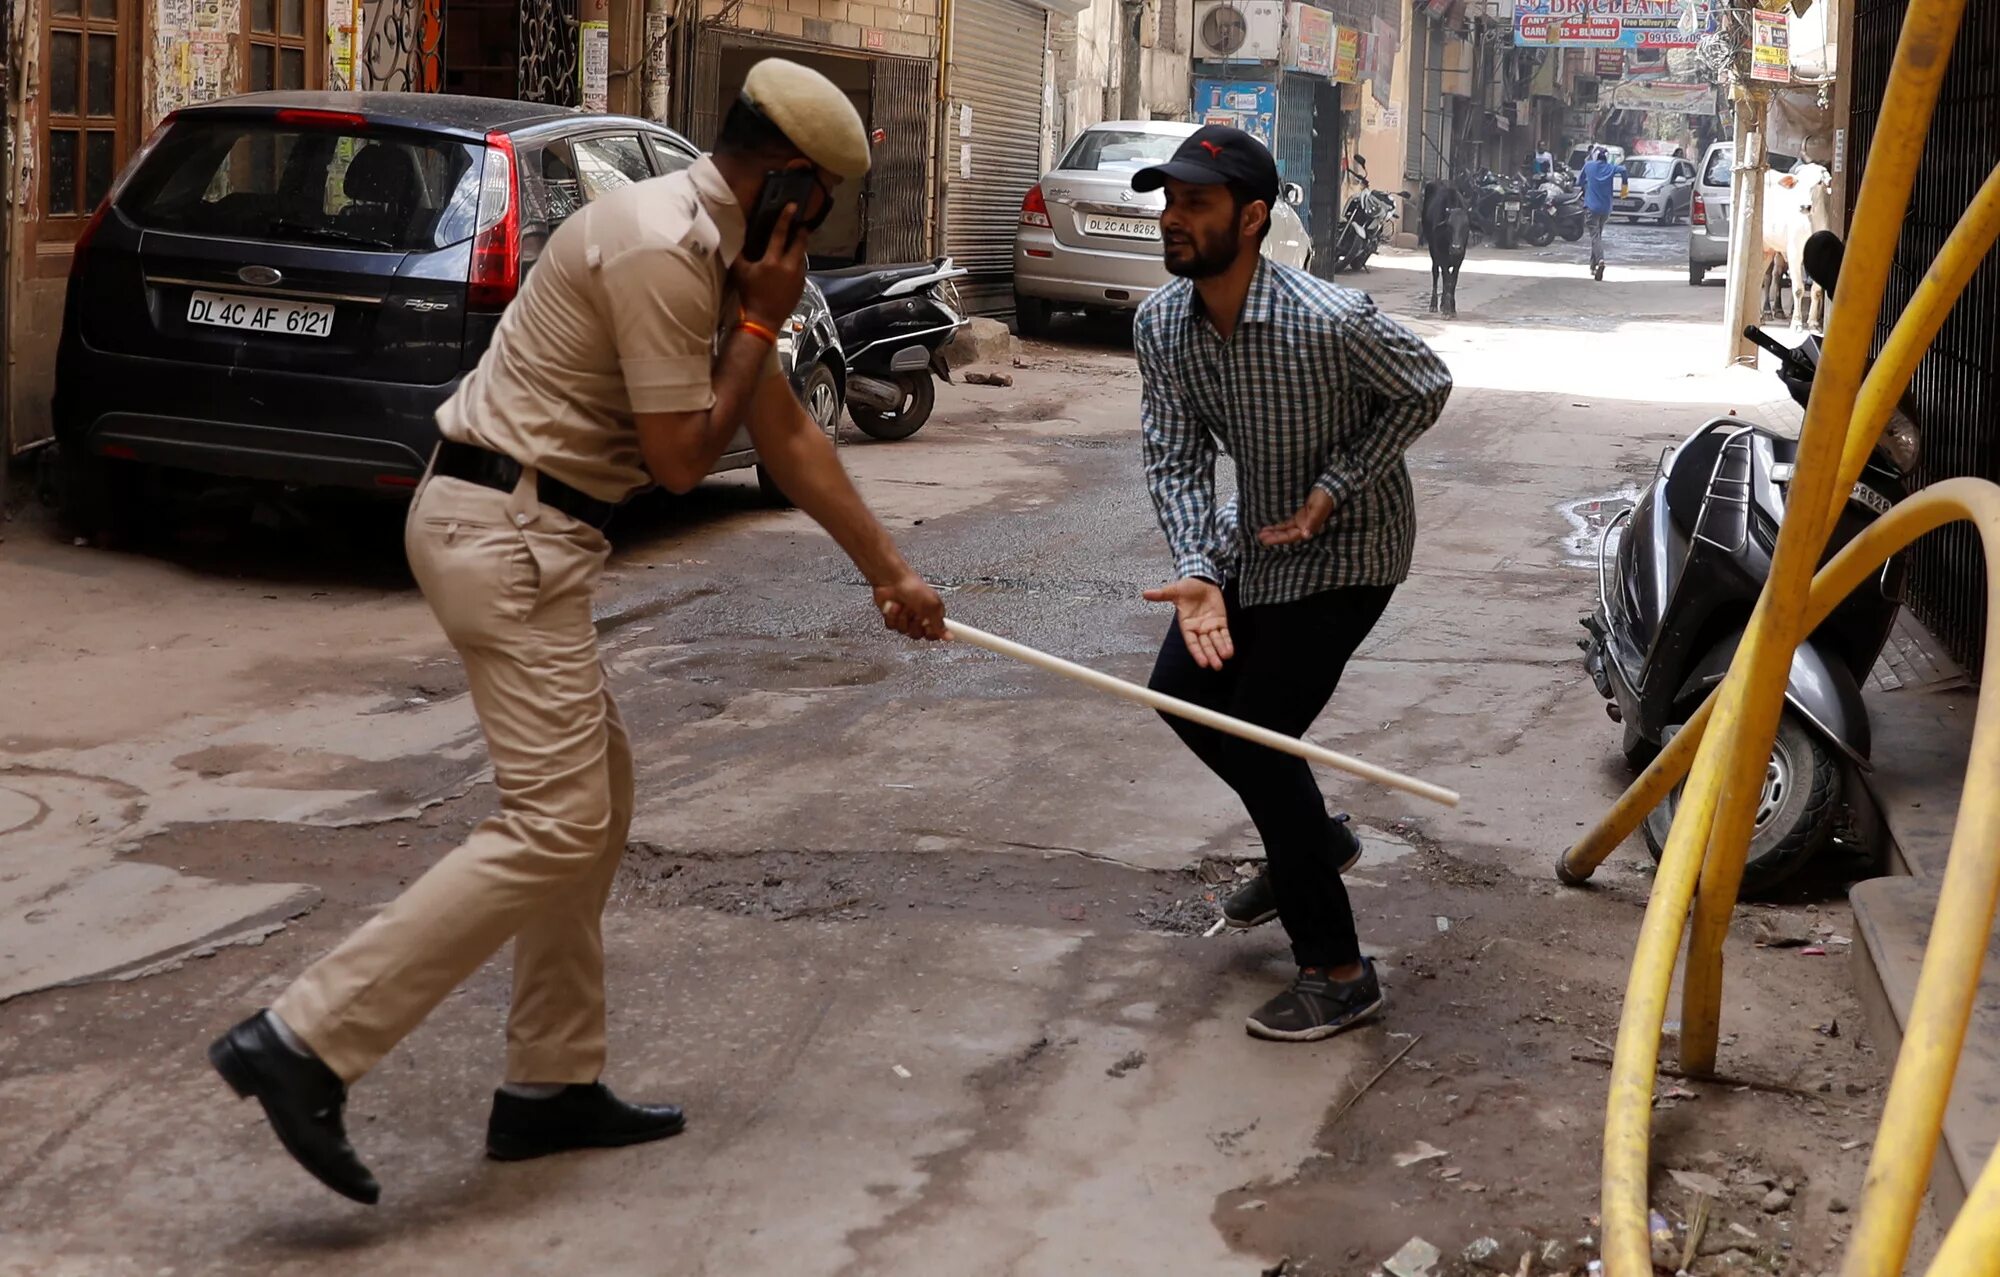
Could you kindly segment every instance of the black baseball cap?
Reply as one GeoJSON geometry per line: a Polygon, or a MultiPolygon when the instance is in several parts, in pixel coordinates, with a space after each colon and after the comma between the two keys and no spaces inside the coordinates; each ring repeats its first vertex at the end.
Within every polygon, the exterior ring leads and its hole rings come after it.
{"type": "Polygon", "coordinates": [[[1138,171],[1132,179],[1133,190],[1144,193],[1161,189],[1169,179],[1197,185],[1236,184],[1244,189],[1254,198],[1275,205],[1280,189],[1279,173],[1271,152],[1259,139],[1237,128],[1220,125],[1205,125],[1186,139],[1168,162],[1138,171]]]}

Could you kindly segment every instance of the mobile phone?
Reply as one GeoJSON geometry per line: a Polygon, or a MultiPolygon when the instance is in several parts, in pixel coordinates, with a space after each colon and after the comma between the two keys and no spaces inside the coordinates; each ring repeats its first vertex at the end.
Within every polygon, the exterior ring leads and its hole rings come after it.
{"type": "Polygon", "coordinates": [[[778,219],[788,205],[797,207],[792,228],[793,237],[803,233],[808,201],[816,183],[815,174],[811,169],[788,169],[767,172],[758,199],[749,219],[742,257],[747,260],[758,260],[764,256],[778,219]]]}

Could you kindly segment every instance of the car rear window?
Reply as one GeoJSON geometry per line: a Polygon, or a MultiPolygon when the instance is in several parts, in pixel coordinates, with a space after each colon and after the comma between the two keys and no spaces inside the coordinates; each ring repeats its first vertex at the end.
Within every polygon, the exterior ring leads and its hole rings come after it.
{"type": "MultiPolygon", "coordinates": [[[[1734,160],[1733,145],[1725,145],[1714,150],[1708,157],[1702,180],[1703,186],[1718,187],[1732,186],[1732,171],[1734,160]]],[[[1766,153],[1767,167],[1779,172],[1788,172],[1799,163],[1797,158],[1786,154],[1771,151],[1766,153]]]]}
{"type": "Polygon", "coordinates": [[[1085,132],[1076,141],[1060,166],[1065,170],[1079,171],[1116,170],[1131,171],[1166,162],[1186,139],[1184,135],[1135,130],[1093,129],[1085,132]]]}
{"type": "Polygon", "coordinates": [[[470,238],[474,231],[484,148],[458,140],[407,132],[374,132],[288,125],[263,119],[182,120],[159,144],[119,201],[120,210],[144,228],[198,235],[406,251],[441,248],[470,238]]]}

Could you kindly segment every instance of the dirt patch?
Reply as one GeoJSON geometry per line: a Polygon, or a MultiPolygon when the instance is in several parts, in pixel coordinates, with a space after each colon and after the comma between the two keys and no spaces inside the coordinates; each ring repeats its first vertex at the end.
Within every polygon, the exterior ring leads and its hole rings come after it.
{"type": "MultiPolygon", "coordinates": [[[[1213,1221],[1232,1244],[1254,1254],[1283,1256],[1293,1277],[1373,1273],[1417,1234],[1441,1250],[1436,1277],[1514,1271],[1528,1252],[1536,1274],[1583,1274],[1600,1252],[1599,1178],[1607,1044],[1615,1037],[1630,944],[1644,902],[1607,891],[1575,892],[1533,884],[1444,856],[1419,836],[1395,912],[1384,916],[1364,889],[1355,893],[1365,946],[1382,953],[1391,1011],[1376,1034],[1383,1065],[1414,1040],[1415,1046],[1318,1135],[1318,1156],[1286,1182],[1249,1182],[1217,1200],[1213,1221]]],[[[1875,1122],[1882,1062],[1849,1028],[1831,1038],[1825,1026],[1860,1022],[1841,965],[1731,938],[1720,1083],[1660,1078],[1655,1101],[1654,1207],[1677,1260],[1695,1213],[1695,1198],[1665,1171],[1699,1170],[1727,1187],[1710,1208],[1691,1274],[1816,1272],[1837,1254],[1865,1168],[1865,1141],[1875,1122]],[[1748,1079],[1788,1090],[1745,1090],[1748,1079]]],[[[1380,1064],[1328,1097],[1335,1114],[1380,1064]]],[[[1673,1064],[1678,1047],[1670,1036],[1662,1062],[1673,1064]]]]}
{"type": "MultiPolygon", "coordinates": [[[[976,856],[926,852],[862,853],[767,849],[735,856],[688,853],[646,842],[631,843],[613,890],[613,905],[650,908],[701,907],[735,915],[780,921],[811,919],[858,922],[896,915],[947,916],[978,922],[1075,928],[1114,933],[1156,929],[1153,919],[1191,894],[1193,875],[1155,873],[1075,855],[986,852],[976,856]]],[[[1212,911],[1201,924],[1203,931],[1214,918],[1212,911]]]]}

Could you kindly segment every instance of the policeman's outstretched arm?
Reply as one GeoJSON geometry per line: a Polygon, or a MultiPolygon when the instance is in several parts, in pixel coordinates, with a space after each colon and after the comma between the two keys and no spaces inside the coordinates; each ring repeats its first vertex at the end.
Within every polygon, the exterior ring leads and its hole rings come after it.
{"type": "Polygon", "coordinates": [[[760,383],[749,414],[749,428],[760,459],[784,494],[828,531],[873,586],[875,599],[889,627],[914,638],[945,639],[943,603],[937,594],[905,561],[886,530],[867,507],[837,457],[833,445],[800,404],[786,379],[770,376],[760,383]]]}

